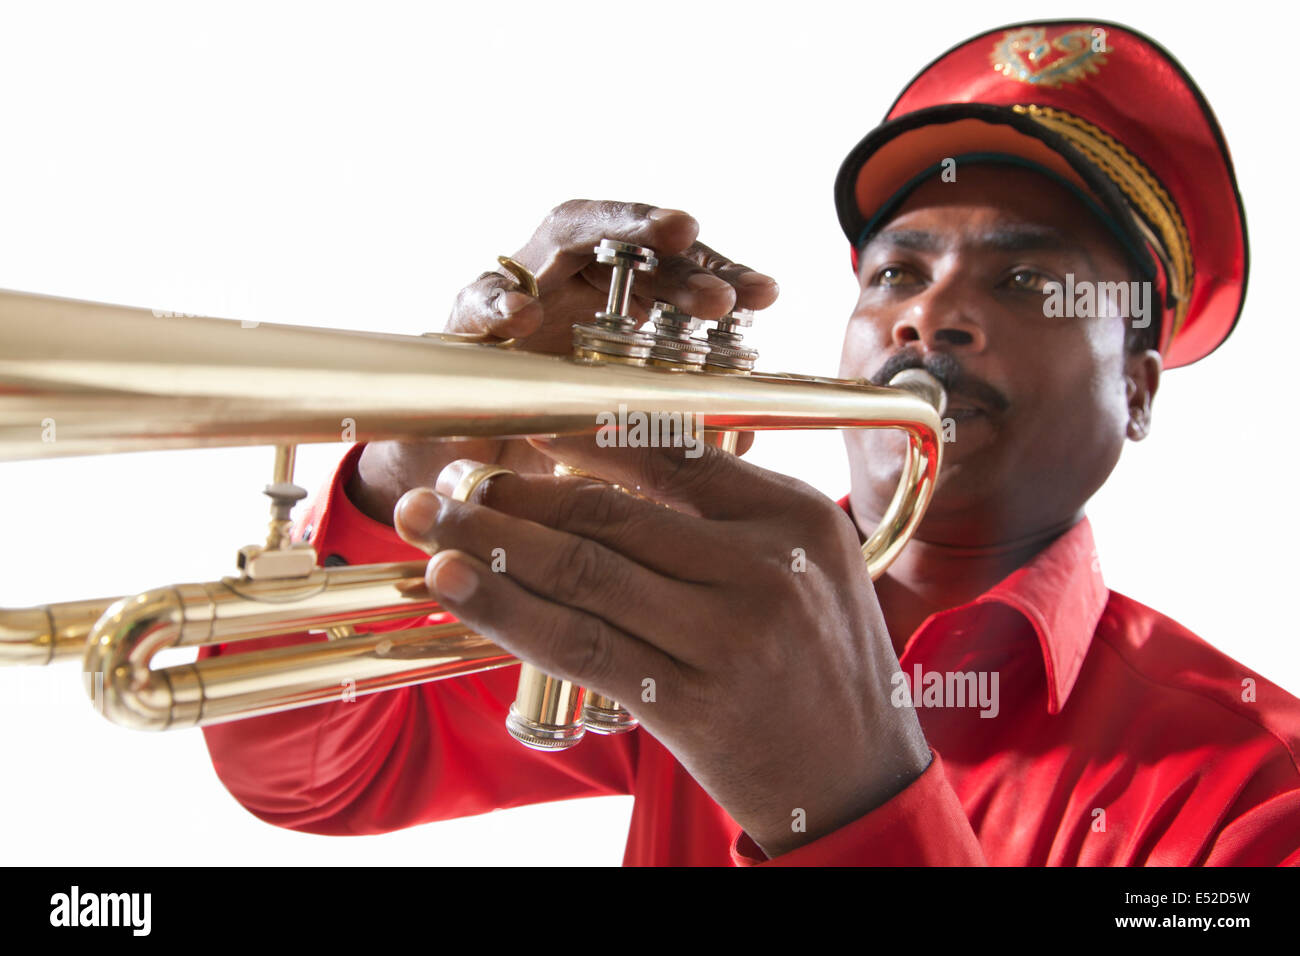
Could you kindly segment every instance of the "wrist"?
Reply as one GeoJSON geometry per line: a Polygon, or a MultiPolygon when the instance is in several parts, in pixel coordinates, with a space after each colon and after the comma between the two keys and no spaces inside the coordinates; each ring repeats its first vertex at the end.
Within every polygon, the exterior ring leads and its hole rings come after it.
{"type": "MultiPolygon", "coordinates": [[[[827,836],[875,811],[896,797],[924,773],[934,759],[917,721],[914,727],[907,728],[895,747],[870,748],[874,755],[867,762],[868,772],[854,776],[845,773],[842,764],[827,776],[834,782],[820,791],[820,799],[796,805],[791,797],[786,800],[789,804],[764,815],[770,826],[745,827],[746,832],[757,846],[771,859],[827,836]],[[890,753],[892,759],[882,759],[880,754],[890,753]]],[[[801,792],[808,795],[807,783],[799,785],[801,792]]]]}

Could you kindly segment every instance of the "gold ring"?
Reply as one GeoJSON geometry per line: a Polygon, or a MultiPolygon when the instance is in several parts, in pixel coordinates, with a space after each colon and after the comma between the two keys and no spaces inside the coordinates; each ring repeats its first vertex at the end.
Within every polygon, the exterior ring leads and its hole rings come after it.
{"type": "Polygon", "coordinates": [[[505,256],[497,256],[497,262],[517,280],[523,292],[532,297],[537,298],[540,294],[537,280],[530,270],[512,258],[505,256]]]}
{"type": "Polygon", "coordinates": [[[481,483],[495,476],[506,474],[514,475],[514,470],[498,465],[479,465],[466,473],[462,476],[455,487],[451,496],[454,500],[466,502],[481,483]]]}

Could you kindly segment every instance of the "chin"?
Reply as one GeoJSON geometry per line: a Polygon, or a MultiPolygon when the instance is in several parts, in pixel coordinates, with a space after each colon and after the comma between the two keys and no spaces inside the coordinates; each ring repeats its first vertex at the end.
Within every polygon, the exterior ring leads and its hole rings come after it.
{"type": "Polygon", "coordinates": [[[969,469],[959,463],[951,464],[945,462],[940,471],[932,498],[927,510],[927,518],[943,518],[947,521],[958,520],[966,521],[999,513],[1003,510],[998,501],[1006,496],[1007,484],[996,480],[976,469],[969,469]]]}
{"type": "MultiPolygon", "coordinates": [[[[919,530],[919,536],[925,540],[927,529],[968,529],[1004,521],[1021,492],[992,448],[961,448],[957,442],[945,445],[933,496],[919,530]]],[[[896,491],[902,472],[905,444],[898,435],[858,433],[846,436],[854,487],[859,494],[866,489],[870,511],[881,515],[896,491]]]]}

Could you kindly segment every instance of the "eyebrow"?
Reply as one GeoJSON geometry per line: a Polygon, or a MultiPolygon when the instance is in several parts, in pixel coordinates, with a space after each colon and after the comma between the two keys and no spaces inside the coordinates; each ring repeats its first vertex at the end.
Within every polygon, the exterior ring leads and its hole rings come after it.
{"type": "MultiPolygon", "coordinates": [[[[1084,244],[1053,227],[1034,224],[1015,224],[989,230],[978,234],[962,243],[976,248],[1002,252],[1017,252],[1047,250],[1067,250],[1080,253],[1092,264],[1092,258],[1084,244]]],[[[952,233],[939,233],[921,230],[885,230],[874,235],[863,248],[863,252],[876,247],[924,252],[940,252],[952,246],[954,238],[952,233]]]]}

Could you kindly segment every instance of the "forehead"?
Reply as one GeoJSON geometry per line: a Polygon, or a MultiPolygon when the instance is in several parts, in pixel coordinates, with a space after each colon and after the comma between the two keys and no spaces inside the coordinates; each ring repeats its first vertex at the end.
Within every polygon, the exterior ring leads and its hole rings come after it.
{"type": "Polygon", "coordinates": [[[941,252],[957,248],[980,248],[1002,253],[1039,250],[1077,253],[1092,261],[1123,265],[1125,258],[1114,237],[1081,200],[1063,186],[1036,172],[1012,167],[972,166],[958,169],[956,182],[943,182],[938,176],[915,189],[865,246],[865,254],[880,248],[904,248],[922,252],[941,252]]]}

